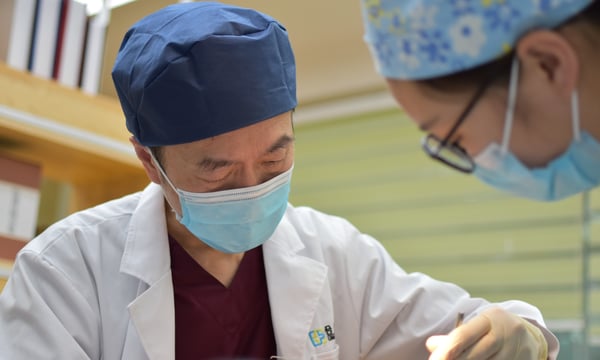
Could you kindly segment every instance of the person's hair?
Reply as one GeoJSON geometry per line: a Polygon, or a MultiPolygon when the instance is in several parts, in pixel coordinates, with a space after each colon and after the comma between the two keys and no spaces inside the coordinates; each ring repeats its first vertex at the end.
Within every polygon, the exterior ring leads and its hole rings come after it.
{"type": "MultiPolygon", "coordinates": [[[[494,76],[494,84],[507,84],[510,74],[510,70],[514,51],[505,55],[498,59],[468,70],[440,77],[416,81],[421,84],[438,91],[461,91],[474,88],[484,80],[490,76],[494,76]]],[[[597,42],[600,35],[600,0],[596,0],[583,11],[559,26],[557,29],[573,24],[581,24],[584,36],[593,42],[597,42]]]]}
{"type": "Polygon", "coordinates": [[[164,166],[162,153],[163,148],[160,146],[151,146],[149,148],[152,153],[161,166],[164,166]]]}

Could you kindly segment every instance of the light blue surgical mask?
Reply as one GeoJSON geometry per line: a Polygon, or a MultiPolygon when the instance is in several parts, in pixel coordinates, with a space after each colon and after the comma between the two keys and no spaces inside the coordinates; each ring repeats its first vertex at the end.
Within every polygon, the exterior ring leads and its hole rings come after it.
{"type": "Polygon", "coordinates": [[[573,92],[571,101],[573,133],[574,138],[566,151],[543,167],[530,169],[509,151],[509,145],[516,102],[519,67],[519,61],[515,58],[511,72],[508,100],[508,105],[505,120],[502,144],[491,143],[479,154],[474,159],[476,166],[474,173],[482,181],[492,186],[518,196],[541,201],[555,201],[590,189],[600,184],[600,143],[588,133],[580,130],[579,106],[577,92],[573,92]]]}
{"type": "Polygon", "coordinates": [[[293,166],[288,170],[265,182],[255,186],[207,193],[197,193],[185,191],[175,187],[152,154],[154,160],[163,176],[178,195],[182,211],[181,215],[176,213],[178,221],[182,224],[194,235],[203,242],[215,249],[225,253],[240,253],[248,251],[266,242],[274,232],[281,220],[287,207],[292,172],[293,166]]]}

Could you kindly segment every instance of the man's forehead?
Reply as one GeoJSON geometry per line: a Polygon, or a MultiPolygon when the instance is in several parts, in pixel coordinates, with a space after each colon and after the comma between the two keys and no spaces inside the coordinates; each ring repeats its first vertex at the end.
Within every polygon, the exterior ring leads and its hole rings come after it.
{"type": "Polygon", "coordinates": [[[164,146],[164,148],[173,149],[175,153],[192,151],[205,154],[208,156],[214,156],[218,154],[237,153],[242,151],[244,147],[255,147],[259,145],[267,151],[272,147],[286,145],[294,140],[293,129],[291,118],[291,112],[289,112],[267,120],[248,126],[208,138],[180,144],[170,145],[164,146]]]}

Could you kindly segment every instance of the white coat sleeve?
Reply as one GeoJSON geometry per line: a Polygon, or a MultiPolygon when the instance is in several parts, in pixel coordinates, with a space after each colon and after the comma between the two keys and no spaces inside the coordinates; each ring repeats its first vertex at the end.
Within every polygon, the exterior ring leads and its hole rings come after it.
{"type": "Polygon", "coordinates": [[[0,296],[0,360],[63,359],[100,359],[98,339],[100,334],[98,317],[93,309],[94,307],[78,289],[74,287],[68,276],[36,253],[23,250],[18,256],[9,280],[0,296]]]}
{"type": "Polygon", "coordinates": [[[521,301],[512,301],[496,304],[491,304],[483,299],[473,298],[463,289],[451,283],[439,281],[420,273],[407,273],[399,267],[379,242],[369,236],[360,233],[352,227],[351,233],[347,238],[351,240],[346,244],[345,259],[346,272],[353,275],[347,283],[353,300],[355,314],[360,324],[360,359],[387,359],[404,360],[427,359],[429,354],[425,346],[426,339],[432,335],[446,334],[452,330],[458,313],[465,312],[467,320],[491,306],[499,306],[530,321],[542,329],[549,345],[550,359],[555,359],[558,351],[558,340],[545,328],[542,316],[537,308],[521,301]]]}

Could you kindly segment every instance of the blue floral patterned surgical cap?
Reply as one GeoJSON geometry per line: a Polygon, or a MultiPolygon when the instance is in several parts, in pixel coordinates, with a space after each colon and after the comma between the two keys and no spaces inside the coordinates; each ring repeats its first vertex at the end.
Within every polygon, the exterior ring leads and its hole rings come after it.
{"type": "Polygon", "coordinates": [[[361,0],[362,10],[365,27],[365,39],[370,49],[379,73],[385,77],[390,78],[413,80],[439,77],[475,67],[490,61],[510,51],[518,39],[529,30],[540,28],[551,28],[559,25],[591,4],[593,0],[361,0]]]}
{"type": "Polygon", "coordinates": [[[112,76],[125,115],[127,128],[143,146],[159,146],[177,144],[204,139],[251,125],[291,110],[297,106],[295,61],[285,28],[273,18],[254,10],[213,2],[198,2],[171,5],[140,20],[126,33],[113,68],[112,76]]]}

